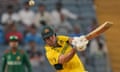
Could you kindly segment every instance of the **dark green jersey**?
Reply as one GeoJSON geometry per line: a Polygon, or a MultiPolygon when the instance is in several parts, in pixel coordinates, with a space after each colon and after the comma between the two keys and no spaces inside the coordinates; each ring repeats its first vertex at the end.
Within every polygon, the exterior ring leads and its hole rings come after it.
{"type": "Polygon", "coordinates": [[[16,53],[14,54],[10,51],[12,50],[8,50],[3,56],[2,59],[2,72],[5,72],[7,69],[7,72],[25,72],[26,70],[25,70],[27,66],[27,70],[28,68],[27,72],[32,72],[31,65],[28,58],[26,54],[23,50],[18,49],[16,53]]]}

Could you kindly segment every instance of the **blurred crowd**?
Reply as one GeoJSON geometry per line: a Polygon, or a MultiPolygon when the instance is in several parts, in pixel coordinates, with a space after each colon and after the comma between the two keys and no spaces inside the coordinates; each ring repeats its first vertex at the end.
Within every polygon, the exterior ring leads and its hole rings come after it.
{"type": "MultiPolygon", "coordinates": [[[[62,34],[67,35],[72,37],[77,36],[81,36],[82,34],[82,32],[80,32],[80,25],[78,24],[71,24],[71,23],[68,19],[78,20],[80,19],[84,19],[84,18],[74,13],[63,7],[62,3],[58,2],[55,5],[55,9],[50,12],[47,11],[46,8],[45,4],[42,3],[38,5],[37,11],[32,10],[28,2],[24,2],[23,5],[22,9],[21,7],[16,13],[16,8],[11,4],[7,5],[7,6],[4,13],[1,14],[0,35],[0,45],[7,45],[9,36],[14,35],[18,36],[19,38],[20,44],[28,54],[32,65],[35,71],[33,72],[39,72],[40,67],[39,66],[39,65],[44,66],[45,60],[46,60],[45,55],[44,45],[44,41],[43,41],[40,33],[42,28],[47,25],[53,27],[57,34],[62,34]]],[[[87,70],[90,72],[107,72],[107,52],[105,42],[105,40],[103,36],[100,36],[90,41],[90,42],[86,51],[82,52],[78,52],[78,54],[82,60],[85,65],[87,70]]],[[[96,20],[93,19],[92,21],[93,23],[90,28],[90,31],[94,29],[98,26],[96,20]]],[[[47,72],[45,68],[47,67],[43,67],[42,69],[41,67],[42,72],[47,72]]]]}

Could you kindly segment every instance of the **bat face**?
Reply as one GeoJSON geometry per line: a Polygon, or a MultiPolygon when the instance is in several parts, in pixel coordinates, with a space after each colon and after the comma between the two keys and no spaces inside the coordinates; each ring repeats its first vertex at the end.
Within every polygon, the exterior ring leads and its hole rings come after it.
{"type": "Polygon", "coordinates": [[[97,28],[88,34],[86,36],[87,39],[90,40],[98,36],[109,29],[113,24],[112,22],[106,21],[105,23],[101,25],[97,28]]]}

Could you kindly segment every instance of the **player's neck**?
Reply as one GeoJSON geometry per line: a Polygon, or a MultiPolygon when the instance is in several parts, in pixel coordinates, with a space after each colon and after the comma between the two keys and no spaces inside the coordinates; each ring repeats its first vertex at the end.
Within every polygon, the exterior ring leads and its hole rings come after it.
{"type": "Polygon", "coordinates": [[[17,48],[12,48],[12,50],[11,50],[13,54],[16,54],[17,50],[17,48]]]}
{"type": "Polygon", "coordinates": [[[56,42],[54,45],[54,47],[61,47],[61,45],[60,45],[56,42]]]}

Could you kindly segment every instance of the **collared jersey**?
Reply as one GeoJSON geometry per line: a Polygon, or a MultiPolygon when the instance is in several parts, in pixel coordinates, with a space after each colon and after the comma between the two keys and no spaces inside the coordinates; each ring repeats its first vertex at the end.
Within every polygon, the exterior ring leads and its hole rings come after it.
{"type": "Polygon", "coordinates": [[[28,68],[28,72],[32,72],[31,65],[27,56],[23,50],[19,50],[19,48],[16,53],[12,53],[12,51],[11,50],[7,50],[7,52],[3,55],[2,60],[2,72],[7,72],[5,71],[10,72],[26,72],[25,69],[26,66],[28,68]]]}
{"type": "MultiPolygon", "coordinates": [[[[46,45],[45,46],[46,52],[46,56],[48,59],[48,60],[53,67],[55,64],[58,64],[58,56],[59,58],[60,54],[64,54],[64,55],[69,53],[71,51],[72,47],[68,42],[69,38],[70,37],[64,36],[57,36],[57,42],[59,46],[55,47],[50,46],[46,45]]],[[[63,64],[63,69],[61,70],[58,71],[60,72],[85,72],[84,66],[83,65],[81,61],[77,55],[78,54],[75,54],[72,59],[68,62],[63,64]]]]}

